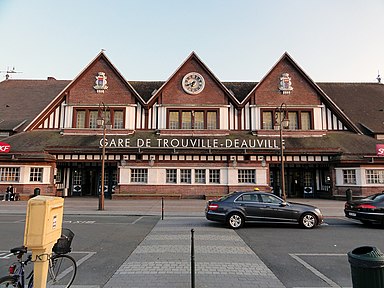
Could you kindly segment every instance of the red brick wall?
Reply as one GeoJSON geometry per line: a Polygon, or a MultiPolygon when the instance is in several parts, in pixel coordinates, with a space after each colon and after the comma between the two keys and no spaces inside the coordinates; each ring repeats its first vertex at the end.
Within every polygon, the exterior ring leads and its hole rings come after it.
{"type": "Polygon", "coordinates": [[[301,106],[308,105],[317,105],[321,104],[320,98],[316,91],[310,84],[296,69],[291,63],[285,59],[281,62],[277,64],[267,77],[260,83],[255,92],[255,98],[256,104],[269,105],[276,107],[284,103],[288,105],[297,105],[301,106]],[[281,73],[289,73],[291,80],[293,89],[290,94],[284,95],[278,90],[281,73]]]}
{"type": "MultiPolygon", "coordinates": [[[[16,193],[18,193],[20,197],[20,200],[28,200],[34,193],[34,189],[36,188],[40,188],[40,195],[49,196],[57,196],[56,193],[56,189],[54,185],[48,184],[41,184],[38,183],[34,184],[12,184],[15,189],[16,193]]],[[[6,190],[6,188],[10,185],[0,185],[0,194],[4,194],[6,190]]]]}
{"type": "Polygon", "coordinates": [[[344,187],[339,187],[334,195],[334,196],[339,197],[346,197],[346,190],[349,188],[351,188],[353,197],[363,197],[371,195],[378,193],[380,193],[384,190],[383,189],[382,187],[344,187]]]}
{"type": "Polygon", "coordinates": [[[199,105],[199,108],[205,104],[218,105],[228,105],[228,96],[225,95],[223,90],[214,80],[209,74],[205,72],[196,60],[192,59],[189,61],[179,70],[175,74],[163,88],[161,96],[160,104],[180,104],[199,105]],[[184,76],[190,72],[196,72],[202,75],[205,80],[205,86],[204,90],[200,93],[195,95],[191,95],[185,92],[182,87],[181,83],[184,76]]]}
{"type": "Polygon", "coordinates": [[[69,92],[68,101],[69,104],[83,104],[96,105],[102,102],[110,106],[114,104],[135,104],[136,102],[134,95],[132,93],[118,76],[111,68],[105,60],[102,58],[89,67],[73,86],[69,92]],[[97,84],[95,83],[98,72],[102,72],[106,73],[108,89],[103,92],[105,93],[98,93],[93,87],[97,84]]]}
{"type": "MultiPolygon", "coordinates": [[[[231,187],[215,185],[206,185],[202,186],[192,185],[163,185],[159,186],[151,185],[120,185],[115,193],[114,198],[118,198],[118,195],[131,194],[147,194],[154,195],[158,194],[161,196],[179,195],[183,198],[209,198],[215,196],[224,195],[234,191],[252,191],[256,187],[255,185],[239,186],[235,186],[231,187]]],[[[257,186],[261,190],[265,189],[267,191],[269,191],[269,187],[257,186]]]]}

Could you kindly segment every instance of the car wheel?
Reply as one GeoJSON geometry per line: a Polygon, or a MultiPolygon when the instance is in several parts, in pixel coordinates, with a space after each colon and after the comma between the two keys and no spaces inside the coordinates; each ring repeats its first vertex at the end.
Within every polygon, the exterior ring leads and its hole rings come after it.
{"type": "Polygon", "coordinates": [[[237,229],[242,227],[244,223],[244,217],[239,213],[233,213],[228,216],[227,221],[228,226],[233,229],[237,229]]]}
{"type": "Polygon", "coordinates": [[[300,220],[300,224],[303,228],[310,229],[316,226],[317,224],[317,219],[315,215],[311,213],[305,213],[301,216],[300,220]]]}

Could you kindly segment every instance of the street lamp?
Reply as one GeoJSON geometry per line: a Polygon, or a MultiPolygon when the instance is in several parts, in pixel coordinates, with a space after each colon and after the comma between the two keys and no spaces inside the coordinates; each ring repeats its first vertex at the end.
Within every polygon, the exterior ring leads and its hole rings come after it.
{"type": "Polygon", "coordinates": [[[276,109],[275,120],[275,125],[279,125],[280,139],[280,165],[281,179],[280,177],[281,183],[281,193],[284,200],[286,202],[285,182],[284,159],[284,155],[283,142],[284,144],[282,130],[288,128],[289,126],[289,120],[288,116],[287,107],[285,103],[283,103],[278,107],[276,109]]]}
{"type": "Polygon", "coordinates": [[[104,210],[104,193],[105,187],[104,183],[105,179],[104,180],[105,168],[105,156],[106,152],[105,150],[106,134],[106,130],[112,128],[112,125],[110,121],[109,117],[107,117],[107,111],[108,107],[103,103],[102,102],[103,108],[104,109],[101,109],[99,104],[99,111],[97,121],[97,125],[103,129],[102,150],[102,161],[101,182],[101,192],[99,196],[98,210],[104,210]]]}

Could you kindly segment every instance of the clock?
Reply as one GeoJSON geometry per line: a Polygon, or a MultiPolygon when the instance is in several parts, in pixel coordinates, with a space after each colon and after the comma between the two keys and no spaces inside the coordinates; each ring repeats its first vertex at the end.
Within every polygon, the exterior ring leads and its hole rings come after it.
{"type": "Polygon", "coordinates": [[[204,88],[205,84],[205,81],[203,77],[198,73],[194,72],[190,72],[183,77],[182,82],[182,86],[185,92],[189,94],[197,94],[201,92],[204,88]]]}

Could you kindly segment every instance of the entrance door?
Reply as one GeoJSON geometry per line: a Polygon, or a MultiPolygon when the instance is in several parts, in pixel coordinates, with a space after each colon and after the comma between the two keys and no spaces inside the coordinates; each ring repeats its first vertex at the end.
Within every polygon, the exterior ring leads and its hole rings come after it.
{"type": "Polygon", "coordinates": [[[96,196],[97,194],[97,189],[96,191],[97,183],[97,169],[88,167],[79,167],[73,170],[72,171],[72,195],[75,196],[96,196]]]}
{"type": "Polygon", "coordinates": [[[76,169],[72,170],[72,195],[75,196],[81,196],[82,194],[82,183],[83,177],[82,170],[80,169],[76,169]]]}
{"type": "Polygon", "coordinates": [[[97,196],[97,171],[96,169],[84,169],[83,194],[85,196],[97,196]]]}
{"type": "Polygon", "coordinates": [[[313,198],[314,196],[314,173],[310,170],[308,171],[304,171],[303,174],[303,197],[306,198],[313,198]]]}
{"type": "MultiPolygon", "coordinates": [[[[314,197],[316,173],[316,167],[311,166],[307,165],[298,165],[300,164],[292,165],[293,164],[285,166],[285,190],[287,197],[291,198],[298,197],[314,197]]],[[[281,197],[280,192],[281,187],[280,186],[280,165],[274,164],[270,164],[270,183],[274,190],[274,194],[281,197]]]]}
{"type": "MultiPolygon", "coordinates": [[[[105,167],[104,180],[104,194],[105,198],[112,198],[112,194],[113,194],[117,184],[117,170],[115,166],[105,167]]],[[[98,192],[101,193],[101,170],[98,176],[98,192]]]]}
{"type": "Polygon", "coordinates": [[[286,185],[287,188],[288,186],[287,193],[290,198],[291,197],[301,197],[302,191],[301,193],[301,188],[302,186],[300,174],[301,170],[295,169],[291,169],[287,171],[288,177],[288,181],[286,185]]]}

